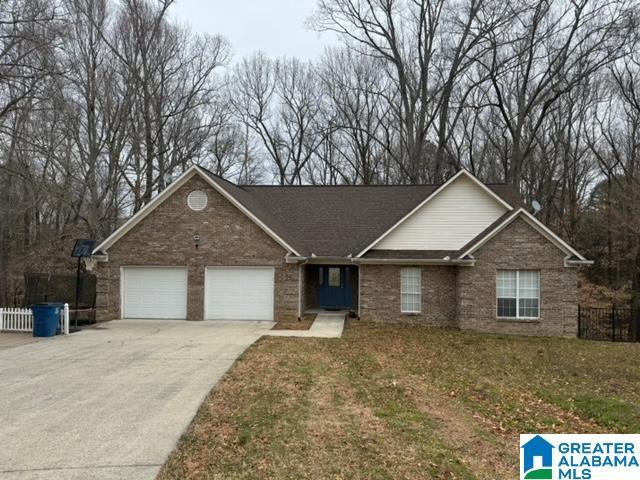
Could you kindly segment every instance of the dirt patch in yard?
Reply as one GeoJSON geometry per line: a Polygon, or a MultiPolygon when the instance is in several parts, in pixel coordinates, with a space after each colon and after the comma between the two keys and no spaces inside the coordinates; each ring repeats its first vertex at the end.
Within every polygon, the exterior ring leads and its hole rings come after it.
{"type": "Polygon", "coordinates": [[[470,479],[516,478],[518,465],[518,434],[532,432],[639,432],[640,428],[640,345],[486,335],[403,325],[377,325],[349,321],[342,339],[264,338],[247,351],[209,396],[160,475],[161,479],[470,479]]]}
{"type": "Polygon", "coordinates": [[[288,322],[277,322],[271,330],[309,330],[315,319],[317,315],[315,314],[309,314],[311,315],[306,315],[301,319],[296,321],[288,322]]]}
{"type": "Polygon", "coordinates": [[[442,393],[422,382],[417,378],[413,378],[405,387],[407,392],[414,400],[419,409],[427,414],[432,420],[433,425],[439,436],[446,439],[451,448],[462,462],[468,466],[475,474],[477,478],[491,478],[494,472],[516,471],[518,467],[518,457],[512,446],[518,442],[517,436],[510,435],[495,426],[491,421],[477,414],[457,401],[453,396],[442,393]],[[486,435],[487,428],[491,430],[494,435],[486,435]]]}

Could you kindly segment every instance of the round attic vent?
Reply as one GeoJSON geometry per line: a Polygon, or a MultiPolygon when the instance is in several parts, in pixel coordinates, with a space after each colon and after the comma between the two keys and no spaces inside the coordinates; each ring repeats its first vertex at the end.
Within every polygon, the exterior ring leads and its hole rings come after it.
{"type": "Polygon", "coordinates": [[[191,192],[188,196],[187,201],[188,205],[192,210],[197,211],[201,211],[207,206],[208,198],[206,193],[202,191],[197,190],[191,192]]]}

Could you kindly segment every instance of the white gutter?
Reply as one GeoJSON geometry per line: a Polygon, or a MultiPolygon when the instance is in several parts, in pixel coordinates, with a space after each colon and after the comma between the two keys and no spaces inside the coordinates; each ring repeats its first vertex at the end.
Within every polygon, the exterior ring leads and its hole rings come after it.
{"type": "MultiPolygon", "coordinates": [[[[477,260],[473,258],[463,259],[435,259],[401,258],[395,259],[387,258],[360,258],[338,257],[303,257],[286,255],[285,259],[287,263],[316,264],[346,264],[350,263],[358,265],[363,264],[409,265],[459,266],[466,267],[471,267],[475,266],[477,260]]],[[[578,259],[572,260],[568,257],[563,260],[566,267],[589,266],[593,265],[595,261],[578,259]]]]}
{"type": "Polygon", "coordinates": [[[302,263],[306,263],[309,257],[297,256],[287,254],[286,256],[285,254],[285,262],[289,264],[302,263]]]}
{"type": "Polygon", "coordinates": [[[595,262],[591,260],[585,260],[577,259],[573,260],[569,258],[571,257],[566,257],[564,261],[566,267],[579,266],[590,266],[594,264],[595,262]]]}
{"type": "Polygon", "coordinates": [[[312,256],[302,256],[286,255],[285,258],[286,263],[296,263],[319,264],[351,264],[353,260],[350,255],[346,257],[338,256],[317,256],[312,254],[312,256]]]}
{"type": "Polygon", "coordinates": [[[474,258],[468,259],[430,259],[408,258],[393,259],[387,258],[382,259],[370,258],[336,257],[316,257],[318,256],[304,257],[287,255],[285,258],[286,263],[323,264],[382,264],[397,265],[408,264],[425,265],[474,266],[476,262],[474,258]]]}
{"type": "Polygon", "coordinates": [[[414,258],[400,259],[386,259],[364,258],[358,258],[351,260],[357,264],[379,264],[402,265],[410,264],[421,265],[433,265],[474,266],[477,260],[473,259],[466,260],[460,259],[447,260],[441,259],[418,259],[414,258]]]}
{"type": "Polygon", "coordinates": [[[93,253],[90,258],[97,262],[108,262],[108,253],[93,253]]]}

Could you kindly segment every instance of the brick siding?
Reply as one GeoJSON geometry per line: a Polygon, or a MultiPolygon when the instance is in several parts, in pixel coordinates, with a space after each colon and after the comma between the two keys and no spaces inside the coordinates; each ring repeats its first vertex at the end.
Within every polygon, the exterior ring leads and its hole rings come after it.
{"type": "Polygon", "coordinates": [[[408,322],[436,326],[456,326],[456,267],[440,266],[425,266],[421,268],[422,311],[418,314],[407,314],[401,313],[401,298],[400,294],[401,274],[401,266],[391,265],[376,265],[366,264],[360,266],[361,304],[360,318],[365,321],[388,322],[408,322]]]}
{"type": "Polygon", "coordinates": [[[565,254],[522,219],[517,219],[473,254],[477,261],[475,267],[459,268],[457,280],[457,309],[460,328],[478,331],[515,334],[576,337],[577,332],[578,279],[577,269],[564,266],[565,254]],[[536,270],[540,272],[540,319],[535,321],[498,319],[496,303],[496,271],[501,269],[512,270],[536,270]]]}
{"type": "Polygon", "coordinates": [[[361,280],[361,319],[379,322],[410,322],[437,326],[458,327],[462,329],[496,333],[574,337],[577,332],[578,282],[577,269],[564,267],[565,254],[521,219],[517,219],[473,255],[477,261],[475,267],[456,267],[422,266],[422,312],[418,314],[402,314],[400,304],[400,271],[403,266],[391,265],[362,265],[360,270],[361,280]],[[500,269],[540,270],[540,319],[534,321],[497,318],[496,299],[496,272],[500,269]]]}
{"type": "Polygon", "coordinates": [[[204,279],[206,266],[273,266],[275,270],[275,319],[285,321],[295,320],[298,315],[298,266],[284,262],[286,250],[275,241],[199,176],[194,176],[189,180],[108,250],[109,261],[97,265],[97,316],[100,321],[120,319],[120,267],[125,266],[180,266],[188,268],[188,290],[187,315],[189,320],[202,320],[204,313],[204,279]],[[208,204],[204,210],[197,212],[190,209],[187,204],[187,195],[194,190],[204,190],[208,196],[208,204]],[[195,248],[193,237],[196,233],[200,235],[199,249],[195,248]]]}
{"type": "Polygon", "coordinates": [[[318,304],[317,291],[319,284],[319,266],[313,265],[305,265],[303,268],[303,309],[312,309],[317,308],[318,304]]]}
{"type": "MultiPolygon", "coordinates": [[[[559,336],[575,336],[577,328],[578,281],[577,269],[564,267],[565,254],[525,222],[519,218],[474,254],[477,261],[475,267],[422,266],[422,311],[418,314],[402,314],[400,306],[400,265],[361,265],[359,270],[360,284],[360,318],[365,321],[388,322],[407,322],[488,332],[559,336]],[[541,306],[540,319],[535,321],[499,320],[496,314],[496,273],[498,269],[540,270],[541,306]]],[[[275,270],[275,320],[292,321],[298,317],[299,285],[302,284],[303,306],[312,306],[315,302],[315,293],[317,270],[284,262],[286,251],[200,177],[194,176],[108,250],[109,261],[97,266],[97,318],[102,321],[120,318],[120,271],[122,266],[180,266],[188,268],[188,320],[202,320],[204,313],[204,279],[206,266],[273,266],[275,270]],[[187,194],[196,189],[206,191],[208,195],[208,206],[202,211],[194,213],[187,205],[187,194]],[[200,236],[200,247],[195,249],[193,237],[197,232],[200,236]],[[299,272],[308,269],[307,278],[299,279],[299,272]]],[[[357,304],[357,291],[353,301],[357,304]]]]}

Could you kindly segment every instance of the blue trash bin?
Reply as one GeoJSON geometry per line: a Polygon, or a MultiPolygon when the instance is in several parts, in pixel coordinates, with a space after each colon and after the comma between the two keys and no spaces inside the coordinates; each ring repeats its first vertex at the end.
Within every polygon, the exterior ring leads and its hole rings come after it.
{"type": "Polygon", "coordinates": [[[32,306],[33,316],[33,337],[52,337],[56,335],[57,330],[60,319],[63,304],[55,303],[40,303],[32,306]]]}

